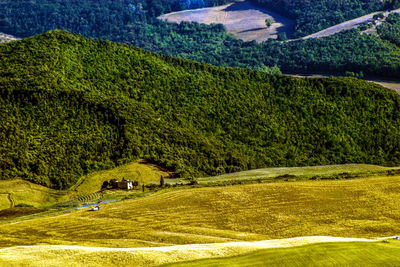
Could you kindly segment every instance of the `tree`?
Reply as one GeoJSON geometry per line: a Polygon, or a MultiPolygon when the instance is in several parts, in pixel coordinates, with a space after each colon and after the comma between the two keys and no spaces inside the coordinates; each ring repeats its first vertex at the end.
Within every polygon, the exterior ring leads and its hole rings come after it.
{"type": "Polygon", "coordinates": [[[280,33],[278,34],[278,38],[276,38],[280,41],[286,41],[287,40],[287,36],[285,32],[280,33]]]}
{"type": "Polygon", "coordinates": [[[109,184],[108,181],[104,181],[101,187],[102,190],[107,189],[109,184]]]}
{"type": "Polygon", "coordinates": [[[269,27],[274,23],[274,20],[270,18],[267,18],[265,21],[266,26],[269,27]]]}

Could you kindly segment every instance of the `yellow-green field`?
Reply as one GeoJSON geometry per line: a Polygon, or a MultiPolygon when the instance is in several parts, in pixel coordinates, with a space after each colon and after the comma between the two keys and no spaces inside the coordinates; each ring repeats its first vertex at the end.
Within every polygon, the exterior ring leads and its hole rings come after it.
{"type": "Polygon", "coordinates": [[[100,190],[102,183],[106,180],[114,179],[121,180],[122,178],[129,179],[143,183],[158,183],[161,176],[168,177],[170,174],[160,169],[155,164],[149,164],[143,161],[137,161],[109,170],[98,172],[82,177],[80,181],[74,186],[68,190],[63,191],[59,191],[51,189],[19,179],[11,180],[0,180],[0,210],[2,209],[9,208],[22,203],[32,205],[36,207],[43,207],[52,205],[62,201],[66,201],[77,196],[93,193],[100,190]],[[12,201],[10,201],[9,195],[10,196],[12,201]]]}
{"type": "Polygon", "coordinates": [[[400,227],[400,176],[393,176],[354,180],[332,181],[283,182],[222,187],[196,188],[157,193],[146,197],[102,205],[100,211],[92,212],[84,209],[61,215],[34,219],[11,224],[0,225],[0,247],[20,245],[53,244],[113,247],[135,247],[201,243],[265,240],[269,239],[319,235],[328,236],[361,237],[389,236],[398,234],[400,227]]]}
{"type": "Polygon", "coordinates": [[[356,242],[348,243],[332,243],[316,244],[299,247],[289,248],[270,249],[262,250],[234,257],[201,260],[189,262],[178,263],[164,266],[197,266],[201,267],[222,266],[249,266],[253,267],[258,266],[400,266],[400,243],[397,241],[390,241],[390,243],[375,242],[373,243],[356,242]]]}
{"type": "MultiPolygon", "coordinates": [[[[153,183],[158,184],[161,176],[165,178],[165,183],[188,183],[183,179],[167,179],[171,174],[155,165],[139,160],[113,169],[92,173],[81,178],[77,184],[68,190],[62,191],[53,190],[48,188],[19,179],[11,180],[0,180],[0,210],[12,207],[21,203],[32,205],[36,207],[46,207],[57,203],[66,201],[78,196],[93,193],[100,190],[101,186],[104,181],[113,179],[120,180],[124,178],[148,184],[153,183]]],[[[201,178],[197,179],[200,184],[218,182],[261,179],[267,181],[283,175],[292,175],[297,176],[289,180],[309,178],[316,176],[322,176],[324,177],[346,173],[352,175],[370,176],[380,172],[399,169],[399,167],[395,168],[391,168],[374,165],[358,164],[349,164],[345,165],[320,166],[306,167],[282,168],[272,168],[260,169],[229,174],[212,177],[201,178]]],[[[112,195],[121,193],[123,192],[108,192],[112,195]]]]}
{"type": "Polygon", "coordinates": [[[369,266],[394,266],[400,262],[400,243],[392,238],[388,244],[381,241],[322,237],[306,237],[281,240],[275,240],[255,242],[247,242],[221,243],[198,245],[199,244],[149,248],[107,248],[95,247],[43,245],[0,249],[0,265],[15,266],[141,266],[159,266],[163,264],[169,264],[183,266],[320,266],[357,266],[361,264],[369,266]]]}
{"type": "Polygon", "coordinates": [[[343,174],[353,175],[370,176],[391,170],[399,170],[400,167],[385,167],[376,165],[364,164],[344,164],[342,165],[311,166],[305,167],[288,167],[270,168],[258,169],[210,177],[198,178],[199,183],[208,182],[214,182],[232,180],[255,179],[262,179],[267,180],[286,175],[295,176],[291,179],[297,179],[311,178],[317,176],[326,177],[343,174]]]}
{"type": "Polygon", "coordinates": [[[128,180],[137,181],[141,184],[144,183],[159,183],[161,175],[166,178],[169,177],[169,173],[163,170],[157,166],[153,164],[146,163],[145,161],[140,160],[135,162],[123,165],[114,169],[97,172],[88,175],[82,178],[80,182],[78,182],[76,186],[72,187],[69,191],[77,192],[75,194],[86,194],[94,192],[94,190],[100,190],[102,183],[107,180],[108,181],[112,179],[121,180],[124,178],[128,180]]]}
{"type": "MultiPolygon", "coordinates": [[[[167,188],[149,195],[101,205],[100,211],[92,212],[87,208],[55,213],[48,212],[38,217],[32,216],[5,222],[0,227],[0,265],[61,265],[68,262],[69,266],[124,265],[155,265],[201,259],[242,255],[238,258],[228,258],[224,261],[204,264],[241,264],[248,257],[244,253],[260,253],[255,256],[255,265],[264,260],[265,255],[271,255],[268,251],[255,251],[265,247],[267,240],[299,237],[296,242],[279,240],[278,244],[301,245],[327,241],[319,238],[310,243],[306,236],[324,236],[362,238],[370,238],[399,235],[400,225],[400,176],[376,176],[380,172],[386,172],[387,168],[370,165],[343,165],[296,168],[278,168],[253,171],[230,175],[234,179],[253,179],[255,174],[276,176],[293,175],[305,177],[323,174],[330,176],[340,173],[370,173],[373,177],[358,179],[297,181],[287,182],[278,180],[274,182],[218,187],[183,187],[167,188]],[[260,241],[263,246],[259,247],[249,243],[236,243],[260,241]],[[186,244],[190,247],[183,249],[173,246],[186,244]]],[[[25,203],[40,206],[98,190],[104,180],[125,178],[147,183],[158,183],[160,177],[170,175],[153,165],[136,162],[112,170],[95,173],[84,177],[79,184],[67,191],[60,192],[19,180],[2,181],[1,202],[25,203]]],[[[326,264],[341,263],[347,257],[341,256],[326,264]]],[[[307,258],[294,258],[293,262],[305,263],[307,258]]],[[[222,180],[226,178],[216,177],[210,181],[222,180]]],[[[207,183],[207,177],[200,183],[207,183]]],[[[278,255],[286,255],[284,251],[278,255]]]]}

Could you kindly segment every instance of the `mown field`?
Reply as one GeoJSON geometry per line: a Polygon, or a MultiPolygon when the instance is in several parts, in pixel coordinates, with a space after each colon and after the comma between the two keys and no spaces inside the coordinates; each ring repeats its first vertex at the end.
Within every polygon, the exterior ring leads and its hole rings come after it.
{"type": "MultiPolygon", "coordinates": [[[[399,244],[391,240],[389,244],[376,242],[317,244],[321,242],[352,241],[346,239],[324,238],[324,236],[359,238],[371,238],[399,235],[400,219],[400,176],[376,176],[378,172],[387,171],[385,167],[369,165],[343,165],[294,168],[275,168],[239,173],[235,179],[253,179],[255,174],[276,176],[288,174],[306,177],[322,174],[329,176],[344,172],[370,174],[375,176],[362,179],[283,181],[230,186],[204,187],[188,187],[167,188],[138,198],[131,193],[126,195],[130,199],[101,205],[100,211],[94,212],[87,208],[61,213],[46,213],[35,217],[15,218],[8,224],[5,220],[0,226],[0,265],[18,266],[61,265],[68,262],[69,266],[94,266],[98,265],[117,266],[125,265],[146,266],[183,262],[189,266],[241,265],[261,266],[265,261],[270,265],[290,266],[317,265],[343,265],[362,262],[367,265],[396,264],[399,252],[399,244]]],[[[141,177],[141,182],[156,183],[161,175],[169,175],[155,166],[136,162],[111,170],[94,173],[82,179],[72,191],[86,193],[99,186],[103,180],[115,178],[137,179],[141,177]]],[[[28,198],[39,200],[38,195],[29,195],[23,201],[27,202],[28,198]]],[[[17,203],[19,199],[16,193],[13,199],[17,203]]],[[[224,181],[221,177],[212,179],[224,181]]],[[[1,219],[8,214],[3,212],[1,219]]],[[[30,189],[25,184],[28,194],[30,189]]]]}
{"type": "Polygon", "coordinates": [[[69,266],[160,266],[164,264],[183,266],[233,266],[353,266],[361,264],[369,266],[393,266],[399,263],[399,242],[392,239],[387,239],[388,243],[382,241],[357,239],[342,240],[326,237],[309,237],[280,240],[275,240],[256,242],[220,243],[198,245],[200,244],[150,248],[112,248],[69,246],[59,246],[43,245],[0,249],[0,264],[11,266],[64,266],[67,262],[69,266]]]}
{"type": "Polygon", "coordinates": [[[371,237],[396,235],[400,226],[400,207],[399,203],[400,193],[400,176],[392,176],[353,180],[293,182],[283,182],[220,187],[197,188],[159,192],[150,196],[102,205],[101,210],[97,212],[90,212],[84,209],[52,217],[44,217],[0,226],[0,247],[6,247],[21,245],[54,244],[114,247],[135,247],[203,243],[266,240],[270,239],[320,235],[327,236],[362,237],[371,237]]]}
{"type": "MultiPolygon", "coordinates": [[[[180,183],[187,184],[188,180],[170,178],[173,174],[155,165],[139,160],[113,169],[102,171],[92,173],[81,178],[76,185],[67,190],[56,190],[22,180],[18,179],[12,180],[0,180],[0,210],[23,204],[27,204],[39,208],[47,207],[57,203],[67,201],[76,197],[93,193],[99,191],[103,182],[113,179],[120,180],[124,178],[146,184],[159,184],[161,175],[165,179],[165,183],[172,184],[180,183]]],[[[343,174],[363,177],[382,174],[390,170],[396,170],[400,168],[396,167],[385,167],[376,165],[358,164],[347,164],[343,165],[318,166],[308,167],[274,168],[259,169],[211,177],[198,178],[200,184],[216,183],[230,181],[238,182],[241,181],[245,182],[260,179],[263,181],[306,180],[314,177],[329,178],[334,178],[343,174]]],[[[111,197],[117,194],[108,192],[111,197]]]]}
{"type": "Polygon", "coordinates": [[[199,266],[203,267],[210,266],[299,266],[390,266],[400,266],[400,243],[391,241],[390,243],[369,243],[361,242],[314,244],[300,247],[272,249],[261,250],[244,255],[234,257],[203,260],[171,264],[166,266],[199,266]]]}

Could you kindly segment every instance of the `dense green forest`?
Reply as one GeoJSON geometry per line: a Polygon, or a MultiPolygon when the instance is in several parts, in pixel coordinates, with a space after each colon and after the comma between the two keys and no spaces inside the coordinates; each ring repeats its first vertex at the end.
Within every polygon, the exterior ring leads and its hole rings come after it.
{"type": "Polygon", "coordinates": [[[400,162],[400,97],[397,93],[371,83],[351,78],[305,79],[274,75],[238,68],[225,68],[159,55],[126,45],[103,41],[96,41],[62,31],[53,31],[45,34],[6,44],[0,44],[0,141],[0,178],[5,179],[18,177],[56,188],[67,188],[75,183],[80,176],[89,172],[110,167],[139,158],[143,158],[175,171],[177,176],[188,177],[217,174],[270,166],[291,166],[345,163],[371,163],[397,166],[400,162]]]}
{"type": "MultiPolygon", "coordinates": [[[[93,38],[130,44],[150,51],[221,66],[245,67],[272,73],[279,73],[278,68],[287,73],[297,73],[318,72],[343,74],[348,71],[353,72],[362,72],[366,75],[400,77],[400,49],[395,43],[370,35],[363,35],[357,30],[341,33],[327,38],[288,42],[270,41],[260,44],[238,40],[227,33],[222,25],[202,25],[195,23],[172,24],[157,20],[157,15],[175,10],[222,4],[227,1],[220,0],[216,1],[147,0],[121,0],[117,1],[105,0],[72,1],[62,0],[36,0],[24,1],[0,0],[0,31],[20,37],[27,37],[53,29],[63,29],[93,38]]],[[[311,4],[315,2],[301,1],[312,13],[307,13],[310,19],[325,16],[327,12],[334,14],[347,13],[348,8],[357,6],[360,14],[381,8],[383,4],[378,4],[374,1],[341,1],[319,1],[315,8],[311,4]]],[[[358,14],[338,16],[346,19],[358,14]]],[[[304,26],[298,25],[298,32],[304,26]]],[[[330,24],[337,23],[333,19],[330,24]]],[[[324,20],[331,18],[327,16],[324,20]]]]}
{"type": "Polygon", "coordinates": [[[392,13],[391,13],[386,20],[386,21],[387,22],[377,26],[377,30],[382,39],[383,39],[387,40],[400,47],[400,14],[392,13]]]}

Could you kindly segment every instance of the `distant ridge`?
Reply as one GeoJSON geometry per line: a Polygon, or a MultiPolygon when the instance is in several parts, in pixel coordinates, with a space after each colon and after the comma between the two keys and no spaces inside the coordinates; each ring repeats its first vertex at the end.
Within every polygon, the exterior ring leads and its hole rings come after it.
{"type": "Polygon", "coordinates": [[[69,188],[84,174],[95,170],[109,168],[140,157],[172,170],[180,177],[192,177],[225,173],[256,168],[278,166],[299,166],[344,163],[370,163],[397,166],[400,162],[400,97],[396,92],[353,78],[305,79],[280,76],[270,76],[264,73],[235,68],[222,68],[156,54],[129,46],[105,41],[90,40],[64,31],[52,31],[35,37],[0,45],[0,176],[4,179],[18,177],[58,189],[69,188]]]}

